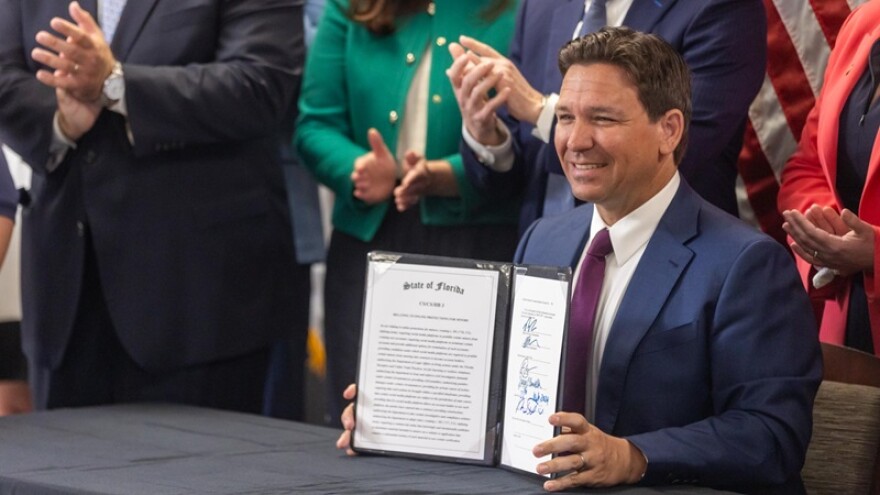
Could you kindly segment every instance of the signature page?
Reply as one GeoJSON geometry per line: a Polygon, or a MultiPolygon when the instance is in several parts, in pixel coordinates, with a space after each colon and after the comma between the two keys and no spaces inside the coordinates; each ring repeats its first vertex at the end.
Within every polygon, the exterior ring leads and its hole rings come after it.
{"type": "Polygon", "coordinates": [[[493,454],[487,451],[487,413],[499,272],[490,270],[400,263],[374,260],[369,263],[360,359],[354,448],[464,459],[482,460],[493,454]]]}
{"type": "Polygon", "coordinates": [[[537,464],[549,460],[549,456],[537,459],[532,453],[532,449],[536,444],[554,437],[554,429],[547,420],[555,412],[559,390],[562,349],[567,316],[569,281],[531,276],[517,272],[514,277],[510,333],[505,391],[504,423],[502,437],[501,464],[520,470],[535,473],[537,464]]]}

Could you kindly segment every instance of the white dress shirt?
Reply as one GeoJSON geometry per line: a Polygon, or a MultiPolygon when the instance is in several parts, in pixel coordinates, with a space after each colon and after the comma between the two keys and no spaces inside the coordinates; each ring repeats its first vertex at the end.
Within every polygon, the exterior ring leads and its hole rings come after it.
{"type": "Polygon", "coordinates": [[[593,333],[592,354],[587,372],[586,391],[586,417],[592,423],[595,419],[595,400],[599,374],[607,340],[621,302],[636,268],[663,215],[666,211],[679,187],[681,180],[677,171],[666,185],[649,200],[611,226],[607,226],[594,205],[589,238],[582,253],[572,280],[577,280],[588,247],[592,241],[595,234],[604,228],[608,228],[613,250],[606,258],[605,275],[599,299],[593,333]]]}

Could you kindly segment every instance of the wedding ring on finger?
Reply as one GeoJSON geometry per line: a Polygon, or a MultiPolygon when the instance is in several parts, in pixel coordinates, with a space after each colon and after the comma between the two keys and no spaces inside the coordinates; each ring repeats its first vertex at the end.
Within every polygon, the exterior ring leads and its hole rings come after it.
{"type": "Polygon", "coordinates": [[[576,469],[577,473],[583,471],[587,466],[587,464],[585,459],[583,455],[583,453],[578,453],[578,455],[581,459],[582,463],[580,467],[576,469]]]}
{"type": "Polygon", "coordinates": [[[73,66],[72,73],[74,74],[78,73],[79,69],[79,65],[78,64],[74,64],[73,66]]]}
{"type": "Polygon", "coordinates": [[[819,257],[819,252],[818,250],[814,250],[813,254],[813,258],[816,259],[820,258],[819,257]]]}

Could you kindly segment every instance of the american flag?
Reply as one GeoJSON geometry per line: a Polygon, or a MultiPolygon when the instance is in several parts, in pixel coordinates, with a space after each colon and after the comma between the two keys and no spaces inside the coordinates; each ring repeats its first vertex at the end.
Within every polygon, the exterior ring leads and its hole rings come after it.
{"type": "Polygon", "coordinates": [[[851,10],[868,0],[764,0],[768,21],[768,60],[764,83],[749,111],[749,119],[738,164],[740,174],[738,188],[739,210],[742,218],[757,225],[765,232],[784,243],[785,235],[781,228],[782,218],[775,207],[782,167],[795,150],[808,114],[812,108],[820,90],[828,58],[839,28],[851,10]]]}

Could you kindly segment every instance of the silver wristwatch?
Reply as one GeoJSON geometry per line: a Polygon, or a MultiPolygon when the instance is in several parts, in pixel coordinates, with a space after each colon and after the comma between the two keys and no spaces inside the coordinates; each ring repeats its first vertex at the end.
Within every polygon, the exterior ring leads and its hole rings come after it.
{"type": "Polygon", "coordinates": [[[114,105],[122,99],[125,91],[122,64],[117,61],[114,65],[111,72],[103,82],[102,97],[102,102],[104,107],[109,107],[114,105]]]}

